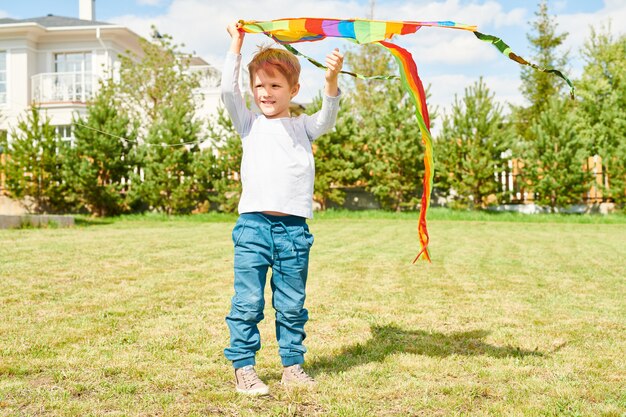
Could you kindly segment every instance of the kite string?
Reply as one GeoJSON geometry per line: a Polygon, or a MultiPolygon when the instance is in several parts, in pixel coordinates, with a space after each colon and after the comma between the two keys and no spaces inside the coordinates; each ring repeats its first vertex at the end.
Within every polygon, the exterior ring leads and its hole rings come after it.
{"type": "MultiPolygon", "coordinates": [[[[307,60],[315,66],[319,68],[324,70],[329,69],[324,65],[320,63],[320,62],[309,56],[302,53],[289,44],[278,39],[270,33],[262,32],[267,36],[274,40],[274,41],[282,46],[294,55],[299,56],[307,60]]],[[[397,75],[372,75],[368,76],[353,72],[342,70],[339,72],[343,74],[349,75],[356,78],[366,80],[381,79],[383,80],[398,79],[401,77],[397,75]]]]}
{"type": "Polygon", "coordinates": [[[143,142],[138,140],[133,140],[120,136],[112,134],[107,132],[84,124],[74,121],[73,124],[89,129],[108,136],[116,138],[129,143],[140,145],[150,146],[173,147],[189,145],[199,145],[207,141],[212,138],[200,141],[183,142],[175,144],[166,144],[168,143],[155,144],[147,142],[143,142]]]}

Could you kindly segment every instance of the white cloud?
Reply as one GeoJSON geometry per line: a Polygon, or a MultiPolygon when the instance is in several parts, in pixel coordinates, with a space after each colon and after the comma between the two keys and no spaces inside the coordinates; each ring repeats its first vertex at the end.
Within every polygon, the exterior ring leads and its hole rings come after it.
{"type": "MultiPolygon", "coordinates": [[[[429,105],[438,107],[444,111],[449,111],[454,102],[455,94],[460,101],[465,93],[465,89],[478,81],[479,77],[473,77],[462,74],[444,74],[430,77],[428,81],[431,86],[430,90],[431,94],[429,105]]],[[[521,82],[517,74],[512,74],[508,75],[493,75],[482,77],[485,83],[491,92],[495,95],[494,100],[504,105],[504,110],[508,110],[504,103],[517,104],[523,104],[523,99],[519,94],[519,89],[521,82]]]]}
{"type": "Polygon", "coordinates": [[[605,0],[603,8],[594,13],[587,13],[565,14],[557,15],[558,32],[568,32],[569,34],[563,45],[577,54],[579,49],[589,37],[592,25],[597,30],[611,22],[611,32],[616,36],[626,33],[626,29],[623,24],[626,19],[626,3],[622,0],[605,0]]]}
{"type": "MultiPolygon", "coordinates": [[[[172,35],[176,43],[184,43],[187,52],[193,52],[220,68],[230,41],[225,29],[226,25],[237,20],[268,20],[289,17],[320,17],[355,18],[368,16],[371,10],[364,0],[247,0],[217,1],[189,0],[174,0],[163,15],[149,18],[129,15],[111,19],[112,22],[127,26],[142,36],[149,36],[151,24],[155,24],[160,32],[172,35]]],[[[463,67],[485,69],[485,82],[496,94],[496,100],[520,104],[523,100],[519,92],[519,70],[512,63],[501,73],[494,75],[500,62],[507,60],[491,46],[478,41],[470,32],[438,28],[421,28],[416,35],[399,37],[397,42],[413,54],[420,70],[424,67],[423,82],[432,85],[433,105],[451,106],[455,92],[461,97],[465,88],[478,78],[468,75],[463,67]],[[436,64],[437,73],[432,69],[436,64]]],[[[511,38],[521,38],[530,28],[527,23],[534,18],[532,14],[535,4],[506,11],[497,0],[484,1],[446,0],[435,1],[391,0],[377,5],[373,17],[383,20],[449,20],[478,25],[479,30],[504,37],[518,54],[525,55],[523,48],[511,38]]],[[[624,33],[622,22],[626,20],[626,3],[622,0],[605,0],[603,8],[594,13],[563,14],[561,10],[551,11],[557,14],[558,30],[570,33],[565,45],[575,53],[588,36],[590,24],[596,25],[612,17],[614,33],[624,33]]],[[[300,101],[306,102],[316,95],[323,82],[323,72],[303,62],[300,101]]],[[[299,43],[298,49],[319,59],[330,49],[337,46],[345,50],[347,43],[329,40],[323,44],[299,43]]],[[[247,35],[243,52],[245,60],[250,58],[256,45],[270,41],[261,35],[247,35]]],[[[580,73],[580,61],[573,60],[572,76],[580,73]]],[[[136,0],[154,4],[157,0],[136,0]]]]}
{"type": "Polygon", "coordinates": [[[472,65],[498,59],[499,54],[496,49],[480,41],[469,31],[457,30],[450,30],[435,28],[421,28],[417,36],[411,37],[406,37],[398,41],[402,46],[411,51],[416,62],[425,63],[453,65],[472,65]]]}
{"type": "MultiPolygon", "coordinates": [[[[339,18],[365,17],[370,12],[368,6],[356,1],[324,0],[301,0],[297,2],[282,0],[243,0],[228,2],[209,2],[198,0],[174,0],[164,15],[148,18],[134,16],[121,16],[112,20],[116,23],[126,25],[142,35],[147,37],[151,23],[155,24],[161,32],[172,34],[176,41],[185,43],[189,49],[213,62],[220,62],[229,42],[225,30],[226,24],[240,19],[249,20],[267,20],[285,17],[320,17],[331,16],[339,18]]],[[[520,26],[524,24],[526,11],[518,8],[508,12],[504,12],[501,5],[492,0],[479,4],[472,3],[463,4],[458,0],[446,0],[442,2],[429,2],[421,5],[403,0],[388,4],[375,10],[375,18],[389,20],[454,20],[484,26],[520,26]]],[[[484,59],[484,48],[468,33],[460,33],[456,30],[436,28],[424,28],[419,31],[419,36],[408,37],[407,44],[430,61],[447,63],[456,62],[473,62],[484,59]],[[449,45],[445,48],[439,48],[441,44],[449,45]]],[[[261,42],[261,36],[254,40],[245,44],[261,42]]],[[[137,0],[145,2],[155,2],[159,0],[137,0]]]]}
{"type": "MultiPolygon", "coordinates": [[[[112,19],[113,22],[127,26],[142,36],[149,36],[151,24],[156,25],[160,32],[173,35],[175,42],[186,44],[186,51],[193,52],[220,68],[230,41],[225,29],[226,25],[237,20],[268,20],[286,17],[328,17],[345,18],[366,17],[370,12],[369,6],[363,2],[339,0],[301,0],[297,2],[290,0],[242,0],[227,2],[192,0],[174,0],[163,15],[150,18],[127,15],[112,19]]],[[[386,3],[375,10],[375,18],[383,20],[453,20],[490,27],[521,26],[525,24],[526,11],[520,8],[505,13],[500,4],[492,0],[479,5],[473,2],[466,4],[456,0],[449,0],[419,4],[405,0],[394,0],[393,4],[386,3]]],[[[456,64],[473,65],[498,59],[498,53],[494,48],[477,41],[470,32],[441,28],[422,28],[416,36],[405,36],[398,40],[400,44],[412,52],[418,65],[439,63],[447,65],[456,64]]],[[[303,63],[299,101],[307,102],[315,96],[323,84],[323,71],[303,63]]],[[[423,79],[426,84],[431,83],[438,96],[451,101],[450,91],[463,93],[463,88],[473,82],[472,78],[451,75],[442,82],[434,79],[423,79]]],[[[321,49],[319,44],[304,43],[297,46],[300,50],[319,59],[329,50],[336,46],[346,50],[346,42],[335,42],[328,40],[321,49]]],[[[258,44],[270,41],[261,35],[247,35],[243,50],[244,58],[249,58],[258,44]]]]}
{"type": "Polygon", "coordinates": [[[485,26],[501,27],[506,26],[521,26],[525,24],[526,9],[517,8],[505,13],[497,1],[490,0],[480,4],[473,2],[461,4],[460,0],[449,0],[434,2],[430,1],[423,4],[416,4],[410,1],[402,0],[394,3],[392,7],[387,5],[375,13],[376,19],[429,21],[448,20],[474,25],[485,26]]]}
{"type": "MultiPolygon", "coordinates": [[[[219,67],[228,48],[230,40],[226,32],[226,25],[241,19],[248,20],[268,20],[286,17],[315,17],[334,16],[347,18],[365,14],[364,8],[355,1],[323,0],[301,0],[297,2],[282,0],[242,0],[225,2],[194,0],[174,0],[164,15],[148,18],[128,15],[110,19],[116,23],[127,26],[142,36],[149,36],[151,24],[156,25],[160,32],[173,35],[175,43],[185,43],[187,51],[193,52],[219,67]]],[[[259,35],[248,35],[244,47],[244,55],[251,53],[257,44],[267,42],[267,38],[259,35]]]]}
{"type": "Polygon", "coordinates": [[[162,0],[136,0],[139,5],[155,6],[159,6],[162,2],[162,0]]]}

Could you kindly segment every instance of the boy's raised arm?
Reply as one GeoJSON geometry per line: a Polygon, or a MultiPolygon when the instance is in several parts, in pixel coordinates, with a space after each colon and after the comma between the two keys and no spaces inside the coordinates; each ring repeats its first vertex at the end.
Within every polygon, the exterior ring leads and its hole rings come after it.
{"type": "Polygon", "coordinates": [[[325,81],[324,96],[321,109],[313,115],[307,118],[306,129],[310,140],[314,140],[323,134],[331,130],[335,124],[339,108],[339,99],[338,76],[342,68],[343,62],[343,56],[337,48],[327,55],[326,60],[327,72],[326,70],[325,81]]]}
{"type": "Polygon", "coordinates": [[[241,60],[241,49],[244,37],[244,33],[240,29],[241,25],[238,23],[232,23],[227,26],[227,30],[231,37],[231,44],[225,60],[224,67],[222,72],[221,93],[222,100],[237,132],[243,137],[246,135],[254,119],[253,113],[247,108],[239,86],[239,80],[241,60]]]}
{"type": "Polygon", "coordinates": [[[338,94],[338,76],[342,68],[344,58],[337,48],[327,55],[326,59],[326,63],[327,69],[325,77],[326,81],[325,86],[325,94],[330,97],[336,97],[338,94]]]}

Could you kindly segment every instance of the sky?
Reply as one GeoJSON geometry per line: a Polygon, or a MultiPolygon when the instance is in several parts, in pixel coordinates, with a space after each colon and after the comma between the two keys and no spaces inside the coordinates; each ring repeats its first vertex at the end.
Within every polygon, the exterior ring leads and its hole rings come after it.
{"type": "MultiPolygon", "coordinates": [[[[365,18],[372,16],[380,20],[409,20],[416,21],[449,20],[476,25],[481,32],[501,37],[518,54],[530,60],[532,53],[527,38],[539,0],[281,0],[95,0],[96,20],[123,25],[143,36],[149,36],[151,25],[156,25],[159,31],[173,36],[174,41],[185,45],[183,50],[198,55],[214,66],[221,68],[230,39],[225,29],[227,24],[239,20],[265,20],[294,17],[365,18]]],[[[448,111],[456,96],[462,98],[465,89],[483,76],[487,86],[507,111],[506,103],[521,104],[525,102],[520,93],[520,66],[502,55],[492,46],[477,39],[470,32],[437,28],[422,28],[417,33],[395,38],[397,43],[412,53],[423,83],[430,88],[429,107],[437,106],[441,112],[448,111]]],[[[587,38],[592,24],[596,29],[611,22],[611,30],[616,36],[626,32],[626,0],[549,0],[549,11],[557,20],[557,33],[568,32],[562,51],[569,51],[569,61],[565,71],[572,79],[581,76],[584,63],[579,50],[587,38]]],[[[0,0],[0,17],[27,18],[51,14],[78,18],[78,0],[0,0]]],[[[323,72],[303,60],[300,92],[295,101],[306,103],[323,88],[323,72]]],[[[320,42],[298,44],[298,49],[320,60],[336,46],[342,50],[358,47],[346,41],[338,40],[325,40],[320,42]]],[[[271,43],[265,36],[247,34],[242,53],[245,64],[249,61],[258,45],[271,43]]]]}

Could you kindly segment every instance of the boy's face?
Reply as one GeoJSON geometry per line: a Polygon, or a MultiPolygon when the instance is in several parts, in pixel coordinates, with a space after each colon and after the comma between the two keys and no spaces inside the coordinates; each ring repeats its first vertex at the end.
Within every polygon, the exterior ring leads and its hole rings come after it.
{"type": "Polygon", "coordinates": [[[276,70],[271,74],[261,68],[253,76],[253,82],[252,84],[255,103],[266,117],[271,119],[275,118],[290,117],[289,109],[290,101],[299,92],[299,84],[291,86],[283,74],[276,70]]]}

